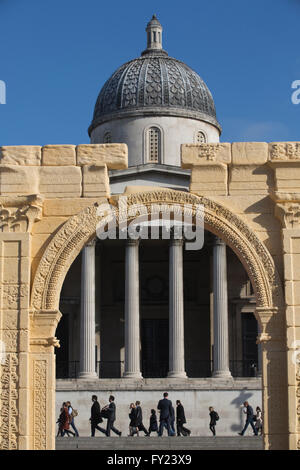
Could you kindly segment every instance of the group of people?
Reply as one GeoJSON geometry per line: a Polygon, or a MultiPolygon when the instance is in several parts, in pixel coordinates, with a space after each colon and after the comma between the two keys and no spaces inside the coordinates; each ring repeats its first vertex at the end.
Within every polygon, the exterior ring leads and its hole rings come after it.
{"type": "Polygon", "coordinates": [[[63,403],[61,408],[60,411],[60,415],[57,422],[59,426],[58,427],[58,431],[57,436],[61,436],[62,438],[66,433],[68,437],[70,434],[74,436],[79,437],[79,434],[75,425],[74,420],[74,419],[78,414],[77,410],[73,409],[73,408],[70,401],[68,401],[63,403]],[[70,426],[73,428],[74,432],[70,431],[70,426]]]}
{"type": "MultiPolygon", "coordinates": [[[[186,421],[184,408],[180,400],[176,400],[176,413],[166,391],[163,395],[163,399],[159,400],[157,407],[159,411],[159,425],[155,409],[151,410],[150,420],[148,429],[144,426],[142,409],[140,400],[130,404],[129,411],[129,436],[139,435],[140,430],[148,437],[154,432],[159,436],[163,435],[164,427],[167,431],[168,436],[191,436],[191,431],[185,427],[186,421]],[[175,420],[176,422],[176,432],[175,429],[175,420]]],[[[119,436],[123,434],[114,425],[116,418],[116,410],[115,399],[113,395],[109,395],[109,403],[101,409],[97,396],[93,394],[90,420],[91,428],[91,436],[94,437],[96,429],[109,437],[112,431],[119,436]],[[106,428],[103,428],[98,425],[107,419],[106,428]]],[[[75,426],[74,419],[78,414],[69,401],[63,403],[58,421],[59,427],[57,436],[72,435],[77,438],[79,434],[75,426]],[[69,430],[71,426],[73,431],[69,430]]],[[[246,400],[243,410],[246,416],[245,426],[239,435],[243,436],[250,423],[255,435],[262,434],[262,413],[259,407],[256,408],[256,414],[254,414],[253,409],[246,400]]],[[[216,427],[219,416],[213,407],[209,407],[209,415],[210,419],[209,428],[213,436],[216,436],[216,427]]]]}
{"type": "MultiPolygon", "coordinates": [[[[151,410],[149,426],[148,432],[143,423],[142,410],[140,400],[130,404],[130,410],[129,417],[130,421],[129,428],[129,436],[133,436],[135,434],[139,435],[139,431],[143,431],[146,436],[150,436],[152,432],[156,432],[158,436],[162,436],[165,427],[169,436],[173,436],[176,435],[175,428],[175,411],[171,401],[168,398],[168,393],[165,391],[163,400],[160,400],[157,407],[160,412],[159,420],[160,422],[159,427],[155,408],[151,410]]],[[[183,426],[186,422],[184,408],[179,399],[176,402],[176,418],[177,436],[189,436],[192,432],[183,426]]]]}

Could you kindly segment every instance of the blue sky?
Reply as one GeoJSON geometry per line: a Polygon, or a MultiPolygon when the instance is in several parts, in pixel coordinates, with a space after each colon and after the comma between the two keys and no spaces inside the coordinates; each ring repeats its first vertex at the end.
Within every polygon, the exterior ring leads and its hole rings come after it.
{"type": "Polygon", "coordinates": [[[259,141],[300,140],[300,105],[291,104],[292,82],[300,79],[300,0],[163,0],[140,1],[62,0],[0,0],[0,79],[6,83],[6,104],[0,104],[0,145],[16,145],[77,144],[89,142],[87,129],[91,121],[95,102],[102,85],[118,66],[135,57],[145,48],[146,39],[145,26],[155,12],[164,27],[163,45],[170,55],[184,61],[203,78],[214,96],[218,118],[223,128],[222,141],[255,140],[259,141]]]}

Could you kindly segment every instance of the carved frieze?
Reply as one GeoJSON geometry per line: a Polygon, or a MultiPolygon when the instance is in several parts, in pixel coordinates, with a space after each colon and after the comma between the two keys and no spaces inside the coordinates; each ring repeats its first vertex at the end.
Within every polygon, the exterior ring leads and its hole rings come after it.
{"type": "Polygon", "coordinates": [[[31,232],[33,223],[41,219],[43,199],[37,195],[29,195],[31,196],[9,197],[0,197],[0,232],[31,232]]]}
{"type": "Polygon", "coordinates": [[[47,360],[34,360],[33,371],[33,412],[34,434],[34,450],[46,450],[47,446],[47,418],[46,414],[47,408],[47,360]]]}
{"type": "Polygon", "coordinates": [[[1,419],[0,424],[0,449],[5,450],[13,450],[18,448],[18,388],[19,384],[18,367],[18,358],[16,353],[8,353],[3,364],[0,365],[0,371],[1,375],[0,384],[0,398],[1,402],[0,411],[0,415],[1,419]]]}
{"type": "Polygon", "coordinates": [[[298,142],[283,142],[279,143],[276,143],[270,144],[270,156],[271,160],[300,160],[300,143],[298,142]]]}

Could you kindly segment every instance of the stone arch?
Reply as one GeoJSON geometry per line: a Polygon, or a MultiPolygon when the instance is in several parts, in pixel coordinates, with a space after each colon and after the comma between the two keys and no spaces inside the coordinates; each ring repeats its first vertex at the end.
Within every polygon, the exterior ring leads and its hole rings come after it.
{"type": "MultiPolygon", "coordinates": [[[[156,203],[179,206],[188,206],[192,214],[195,215],[197,205],[202,204],[204,208],[204,222],[205,228],[223,239],[235,252],[243,264],[252,282],[256,297],[258,311],[262,309],[270,309],[277,308],[283,305],[282,289],[279,276],[272,258],[269,252],[253,231],[243,220],[221,204],[203,196],[196,196],[185,192],[170,190],[162,190],[137,193],[127,196],[127,207],[143,205],[150,214],[151,204],[156,203]]],[[[69,219],[50,242],[39,264],[32,287],[31,304],[34,310],[58,310],[60,290],[65,276],[71,264],[88,240],[94,237],[96,232],[96,225],[102,220],[97,214],[97,202],[69,219]]],[[[116,214],[117,222],[122,219],[116,206],[116,214]]],[[[128,217],[129,222],[135,217],[128,217]]]]}
{"type": "MultiPolygon", "coordinates": [[[[285,396],[286,344],[284,325],[284,306],[281,282],[272,257],[264,245],[249,226],[243,220],[221,204],[211,199],[179,191],[165,189],[132,194],[128,196],[125,204],[127,208],[140,209],[140,213],[149,213],[152,204],[163,204],[176,207],[185,206],[195,216],[197,206],[201,203],[204,207],[204,227],[224,240],[237,255],[247,271],[255,292],[257,305],[256,316],[260,324],[263,356],[263,397],[264,419],[264,449],[273,449],[288,448],[288,433],[287,412],[282,405],[287,397],[285,396]],[[279,384],[278,376],[282,377],[279,384]]],[[[31,299],[32,314],[31,343],[35,348],[39,345],[39,356],[32,355],[33,364],[32,368],[35,372],[41,357],[41,348],[45,348],[44,354],[48,362],[48,386],[53,400],[55,392],[55,378],[53,374],[55,360],[54,351],[57,339],[53,336],[60,314],[58,310],[60,293],[65,276],[69,268],[86,243],[95,237],[97,224],[105,219],[97,215],[98,204],[94,203],[67,221],[53,238],[44,253],[37,269],[32,288],[31,299]]],[[[49,448],[54,448],[53,429],[54,415],[52,422],[46,420],[42,430],[40,424],[34,425],[32,435],[38,437],[41,433],[51,441],[49,448]]],[[[116,206],[116,221],[120,224],[124,222],[122,212],[118,210],[116,203],[111,202],[116,206]]],[[[40,387],[33,387],[33,396],[40,394],[40,387]]],[[[34,448],[46,448],[46,446],[34,445],[34,448]]],[[[129,222],[135,217],[128,217],[129,222]]]]}

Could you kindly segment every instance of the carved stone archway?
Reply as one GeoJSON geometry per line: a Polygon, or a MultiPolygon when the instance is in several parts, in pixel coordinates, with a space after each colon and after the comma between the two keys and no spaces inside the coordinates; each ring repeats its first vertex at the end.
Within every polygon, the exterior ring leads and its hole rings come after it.
{"type": "MultiPolygon", "coordinates": [[[[245,267],[253,286],[257,302],[256,314],[261,330],[260,340],[263,346],[263,397],[265,424],[265,448],[287,448],[287,412],[277,404],[282,401],[287,389],[284,383],[278,384],[278,371],[283,376],[286,369],[285,356],[285,339],[283,335],[284,310],[283,295],[280,280],[273,259],[263,243],[259,239],[254,232],[242,219],[220,204],[211,199],[178,191],[162,190],[131,194],[127,198],[127,208],[142,206],[150,213],[151,204],[165,204],[169,206],[187,206],[195,217],[197,205],[201,204],[204,208],[204,224],[206,229],[219,236],[231,247],[245,267]]],[[[32,288],[31,298],[32,316],[31,344],[42,344],[38,341],[47,341],[47,359],[52,375],[48,375],[47,390],[50,394],[49,399],[53,402],[55,393],[54,360],[53,345],[56,341],[53,337],[56,325],[60,315],[58,311],[61,287],[66,274],[73,261],[88,241],[95,236],[97,224],[102,220],[97,214],[97,204],[87,208],[67,221],[50,242],[46,249],[37,269],[32,288]],[[46,313],[49,317],[47,329],[45,325],[46,313]]],[[[33,421],[32,435],[41,435],[53,432],[54,415],[52,414],[52,424],[45,420],[45,429],[37,428],[33,421]]],[[[36,448],[46,448],[54,445],[54,438],[39,439],[36,448]]],[[[123,219],[116,206],[116,216],[118,223],[123,219]]],[[[41,355],[41,348],[31,353],[41,355]]],[[[128,222],[135,218],[128,216],[128,222]]]]}

